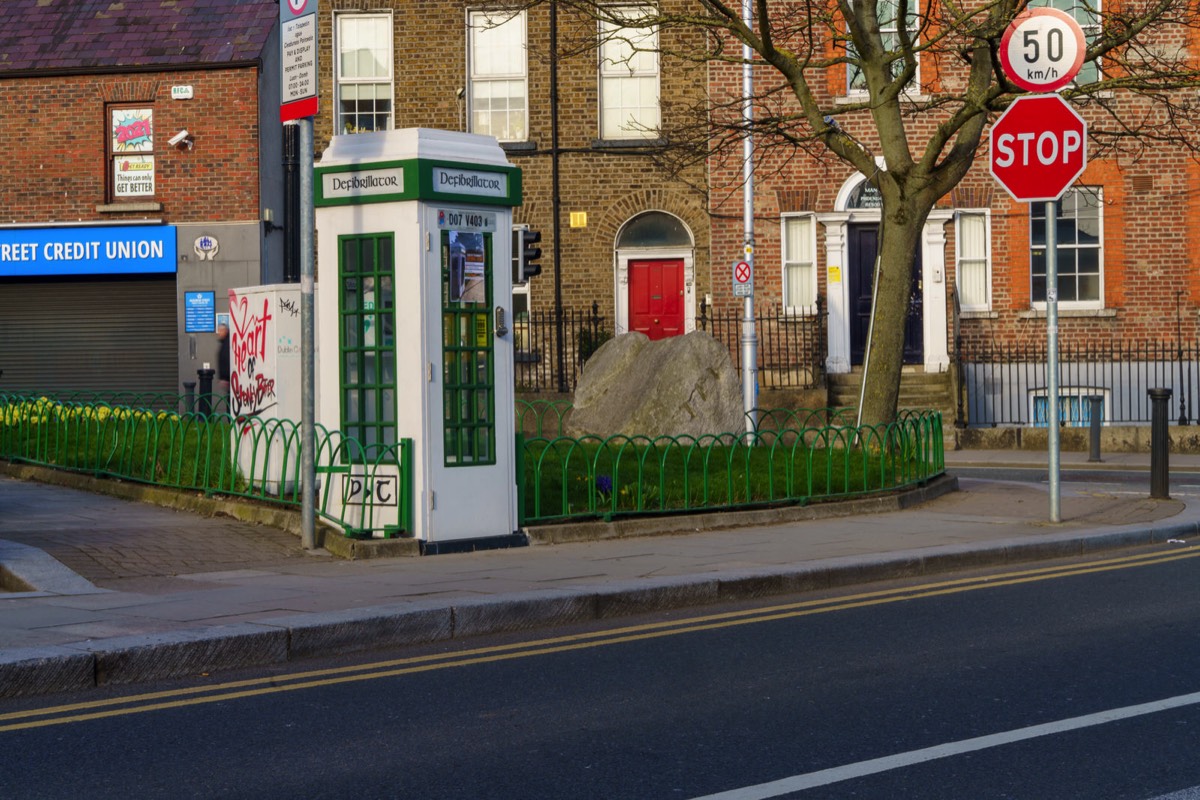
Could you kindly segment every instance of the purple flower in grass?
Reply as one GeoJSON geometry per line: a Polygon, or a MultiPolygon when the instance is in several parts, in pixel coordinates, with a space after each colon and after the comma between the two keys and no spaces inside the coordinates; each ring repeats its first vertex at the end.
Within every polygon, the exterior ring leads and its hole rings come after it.
{"type": "Polygon", "coordinates": [[[596,488],[601,495],[607,498],[610,494],[612,490],[612,481],[610,477],[606,475],[601,475],[596,477],[596,488]]]}

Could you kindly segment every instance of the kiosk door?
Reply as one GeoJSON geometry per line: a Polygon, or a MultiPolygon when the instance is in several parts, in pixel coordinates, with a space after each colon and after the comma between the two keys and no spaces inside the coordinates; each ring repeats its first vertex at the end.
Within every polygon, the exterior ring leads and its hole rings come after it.
{"type": "Polygon", "coordinates": [[[430,352],[428,438],[430,457],[429,540],[434,541],[495,536],[499,519],[508,519],[506,535],[517,529],[514,493],[512,335],[496,322],[511,321],[510,294],[494,265],[509,265],[509,232],[496,233],[496,212],[436,209],[436,223],[428,228],[433,243],[429,257],[437,259],[437,268],[427,271],[431,278],[438,276],[439,314],[431,314],[427,340],[430,352]]]}

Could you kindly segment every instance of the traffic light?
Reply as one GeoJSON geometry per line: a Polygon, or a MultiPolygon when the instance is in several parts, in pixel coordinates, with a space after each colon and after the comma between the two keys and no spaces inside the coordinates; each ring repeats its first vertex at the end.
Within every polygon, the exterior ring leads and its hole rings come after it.
{"type": "Polygon", "coordinates": [[[540,231],[525,229],[521,231],[521,280],[527,282],[529,278],[539,275],[542,269],[541,265],[538,261],[542,254],[541,248],[537,246],[541,239],[540,231]]]}

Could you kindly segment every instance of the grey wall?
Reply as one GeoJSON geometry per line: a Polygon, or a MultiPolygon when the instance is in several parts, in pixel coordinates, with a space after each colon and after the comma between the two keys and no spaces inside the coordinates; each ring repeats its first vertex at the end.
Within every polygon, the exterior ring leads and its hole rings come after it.
{"type": "Polygon", "coordinates": [[[208,361],[215,370],[217,341],[214,332],[190,333],[185,332],[184,293],[190,291],[215,291],[216,314],[228,313],[228,289],[260,285],[260,258],[261,224],[249,223],[213,223],[181,224],[177,226],[178,267],[176,284],[177,328],[179,343],[179,391],[183,393],[183,383],[197,381],[197,371],[208,361]],[[196,253],[195,241],[202,236],[214,237],[218,244],[218,251],[212,260],[201,259],[196,253]]]}
{"type": "MultiPolygon", "coordinates": [[[[279,27],[277,24],[263,49],[259,79],[259,149],[260,171],[260,219],[263,210],[272,209],[275,225],[284,225],[284,200],[283,135],[279,112],[280,97],[279,27]]],[[[284,230],[274,230],[263,237],[261,259],[262,265],[261,274],[257,283],[265,284],[282,283],[284,275],[284,230]]]]}

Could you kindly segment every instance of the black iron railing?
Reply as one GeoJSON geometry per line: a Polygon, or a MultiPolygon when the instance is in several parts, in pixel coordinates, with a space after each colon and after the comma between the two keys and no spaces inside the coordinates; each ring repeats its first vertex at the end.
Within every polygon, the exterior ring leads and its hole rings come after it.
{"type": "MultiPolygon", "coordinates": [[[[531,312],[515,321],[513,327],[516,350],[516,387],[519,393],[536,393],[574,390],[583,365],[595,350],[613,335],[609,321],[598,313],[598,303],[593,303],[589,310],[563,309],[563,337],[565,372],[561,381],[557,368],[557,319],[553,310],[531,312]]],[[[758,385],[764,389],[787,388],[807,389],[823,387],[825,351],[825,312],[819,303],[812,313],[800,314],[784,308],[759,309],[756,314],[758,385]]],[[[741,371],[741,350],[742,312],[738,309],[714,310],[702,302],[695,326],[707,332],[728,348],[736,370],[741,371]]]]}
{"type": "MultiPolygon", "coordinates": [[[[757,352],[758,386],[765,389],[812,389],[824,386],[824,365],[826,354],[826,315],[819,298],[813,313],[800,314],[786,307],[756,308],[755,317],[757,352]]],[[[742,365],[741,343],[743,311],[735,308],[716,310],[708,308],[702,301],[696,327],[707,332],[729,349],[735,367],[740,373],[742,365]]]]}
{"type": "Polygon", "coordinates": [[[594,302],[589,310],[564,308],[562,323],[565,372],[561,377],[558,373],[558,325],[555,310],[533,311],[522,315],[514,321],[513,332],[515,347],[515,383],[518,392],[538,393],[543,392],[574,391],[581,367],[595,350],[612,336],[611,328],[606,318],[600,315],[598,303],[594,302]]]}
{"type": "MultiPolygon", "coordinates": [[[[1066,425],[1084,425],[1090,423],[1089,396],[1100,396],[1104,423],[1117,424],[1150,423],[1151,405],[1146,390],[1153,388],[1173,389],[1172,421],[1182,425],[1197,421],[1195,401],[1200,375],[1200,342],[1170,342],[1113,342],[1101,345],[1074,346],[1068,343],[1059,346],[1060,419],[1066,425]]],[[[960,407],[958,423],[973,426],[1024,425],[1046,425],[1047,354],[1044,344],[1016,345],[977,344],[959,341],[956,348],[966,409],[960,407]]]]}

